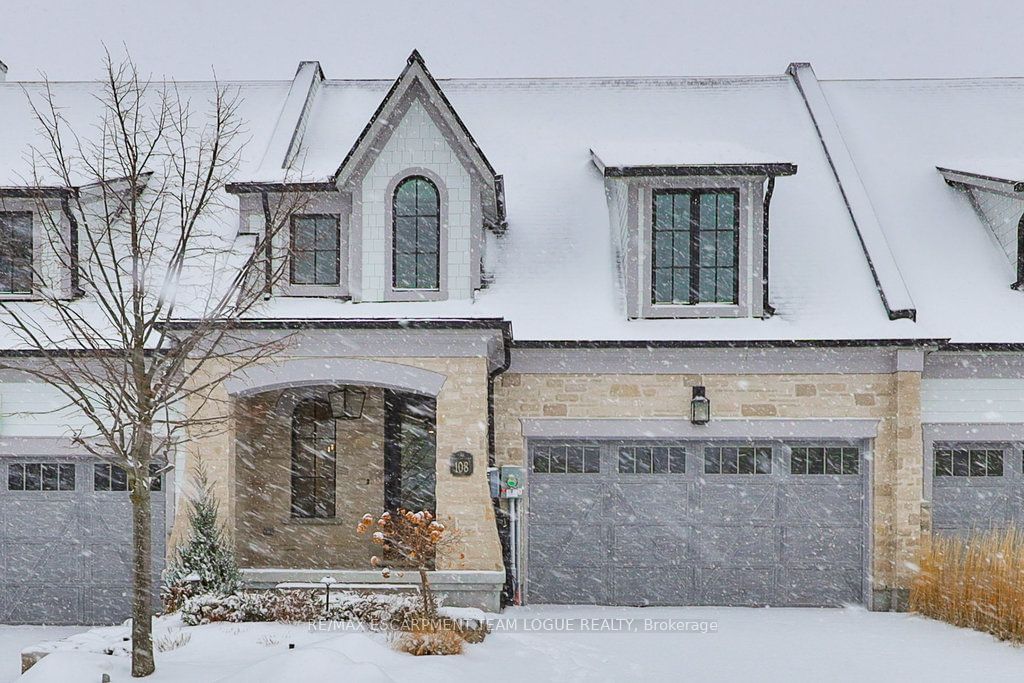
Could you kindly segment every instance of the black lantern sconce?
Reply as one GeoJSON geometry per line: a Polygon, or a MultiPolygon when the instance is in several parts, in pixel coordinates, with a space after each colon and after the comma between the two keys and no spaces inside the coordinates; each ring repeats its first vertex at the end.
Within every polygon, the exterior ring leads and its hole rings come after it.
{"type": "Polygon", "coordinates": [[[703,425],[708,423],[710,419],[710,402],[705,394],[705,386],[694,386],[692,389],[692,397],[690,409],[690,418],[692,423],[696,425],[703,425]]]}
{"type": "Polygon", "coordinates": [[[349,386],[344,386],[338,390],[330,392],[328,396],[332,415],[335,419],[352,420],[361,419],[366,395],[364,390],[349,386]]]}

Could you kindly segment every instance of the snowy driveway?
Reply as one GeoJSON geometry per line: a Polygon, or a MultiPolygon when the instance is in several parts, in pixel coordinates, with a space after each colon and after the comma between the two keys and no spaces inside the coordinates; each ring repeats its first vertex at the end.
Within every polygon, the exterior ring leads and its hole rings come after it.
{"type": "MultiPolygon", "coordinates": [[[[238,681],[247,683],[328,680],[344,673],[348,680],[435,681],[626,681],[733,680],[838,681],[893,680],[930,682],[948,680],[1020,681],[1024,667],[1024,649],[1001,643],[986,635],[905,614],[873,613],[858,609],[618,608],[545,606],[507,610],[500,618],[515,621],[520,630],[495,630],[482,645],[469,646],[462,657],[413,657],[392,652],[381,635],[312,631],[305,625],[259,624],[219,624],[181,629],[191,635],[186,645],[157,655],[158,671],[152,683],[238,681]],[[549,632],[542,629],[553,627],[571,628],[573,632],[549,632]],[[672,632],[644,631],[655,624],[672,632]]],[[[127,679],[127,659],[84,653],[62,653],[48,657],[25,677],[30,681],[57,683],[110,671],[114,680],[127,679]]],[[[10,637],[1,638],[4,672],[11,671],[19,648],[10,637]]]]}

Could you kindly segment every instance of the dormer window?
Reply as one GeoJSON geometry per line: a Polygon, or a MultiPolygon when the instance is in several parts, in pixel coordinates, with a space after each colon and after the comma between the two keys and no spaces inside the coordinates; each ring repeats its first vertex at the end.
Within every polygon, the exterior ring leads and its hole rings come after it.
{"type": "Polygon", "coordinates": [[[438,291],[440,284],[440,266],[441,240],[440,223],[441,209],[438,189],[432,181],[423,176],[413,176],[402,180],[394,191],[393,212],[392,287],[396,290],[417,290],[438,291]]]}
{"type": "Polygon", "coordinates": [[[623,144],[620,149],[605,150],[604,156],[591,149],[591,160],[604,177],[619,269],[629,318],[717,318],[768,317],[773,313],[768,294],[769,209],[776,177],[796,174],[796,165],[787,162],[725,163],[750,153],[727,145],[717,152],[700,152],[723,160],[712,163],[670,163],[673,158],[687,159],[693,151],[672,149],[664,145],[623,144]]]}
{"type": "Polygon", "coordinates": [[[738,189],[708,190],[673,189],[653,191],[652,258],[652,276],[651,301],[653,305],[738,304],[739,240],[738,189]]]}
{"type": "Polygon", "coordinates": [[[959,170],[947,167],[937,167],[948,185],[965,192],[975,211],[988,228],[992,237],[1008,259],[1013,279],[1011,288],[1020,291],[1024,291],[1024,178],[1013,161],[1005,162],[990,160],[989,161],[961,164],[959,168],[984,169],[984,173],[979,170],[959,170]]]}
{"type": "Polygon", "coordinates": [[[291,247],[290,282],[294,285],[338,285],[340,280],[340,221],[337,215],[297,215],[292,217],[291,230],[291,247]]]}
{"type": "Polygon", "coordinates": [[[33,290],[33,236],[32,213],[27,211],[17,211],[15,212],[0,212],[0,295],[21,294],[31,294],[33,290]]]}

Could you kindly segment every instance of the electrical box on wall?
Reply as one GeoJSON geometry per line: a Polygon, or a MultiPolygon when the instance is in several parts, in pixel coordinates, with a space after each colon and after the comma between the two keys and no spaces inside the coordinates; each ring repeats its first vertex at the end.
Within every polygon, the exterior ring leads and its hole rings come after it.
{"type": "Polygon", "coordinates": [[[524,483],[524,471],[522,466],[504,465],[500,469],[501,491],[501,497],[506,498],[518,498],[522,496],[524,483]]]}
{"type": "Polygon", "coordinates": [[[500,489],[501,489],[499,468],[495,467],[488,467],[487,471],[490,494],[490,498],[498,498],[500,495],[500,489]]]}

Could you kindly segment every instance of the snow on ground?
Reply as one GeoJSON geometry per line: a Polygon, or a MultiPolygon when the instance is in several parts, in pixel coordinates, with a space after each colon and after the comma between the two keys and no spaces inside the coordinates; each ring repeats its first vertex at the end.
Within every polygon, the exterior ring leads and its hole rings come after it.
{"type": "MultiPolygon", "coordinates": [[[[416,658],[391,651],[383,635],[319,630],[309,626],[259,623],[176,627],[172,621],[161,621],[158,636],[165,632],[189,634],[188,642],[173,650],[157,653],[158,672],[148,681],[189,683],[339,680],[362,681],[563,681],[802,680],[862,681],[875,679],[910,681],[967,680],[1004,681],[1019,680],[1024,669],[1024,649],[999,642],[989,636],[907,614],[873,613],[858,609],[631,608],[546,606],[512,609],[493,619],[515,620],[518,631],[495,630],[483,644],[468,646],[464,656],[416,658]],[[645,632],[645,619],[664,625],[703,624],[706,628],[684,632],[645,632]],[[547,632],[547,626],[568,627],[572,632],[547,632]],[[611,625],[628,630],[588,630],[611,625]]],[[[23,683],[56,683],[98,681],[102,672],[110,673],[113,681],[128,681],[128,659],[83,652],[52,653],[19,680],[23,683]]],[[[3,651],[5,672],[18,657],[14,647],[3,651]]],[[[106,637],[115,638],[117,628],[103,631],[106,637]]]]}
{"type": "Polygon", "coordinates": [[[62,638],[89,629],[85,626],[16,626],[0,625],[0,682],[7,683],[14,680],[21,673],[20,654],[21,650],[40,642],[62,638]]]}

